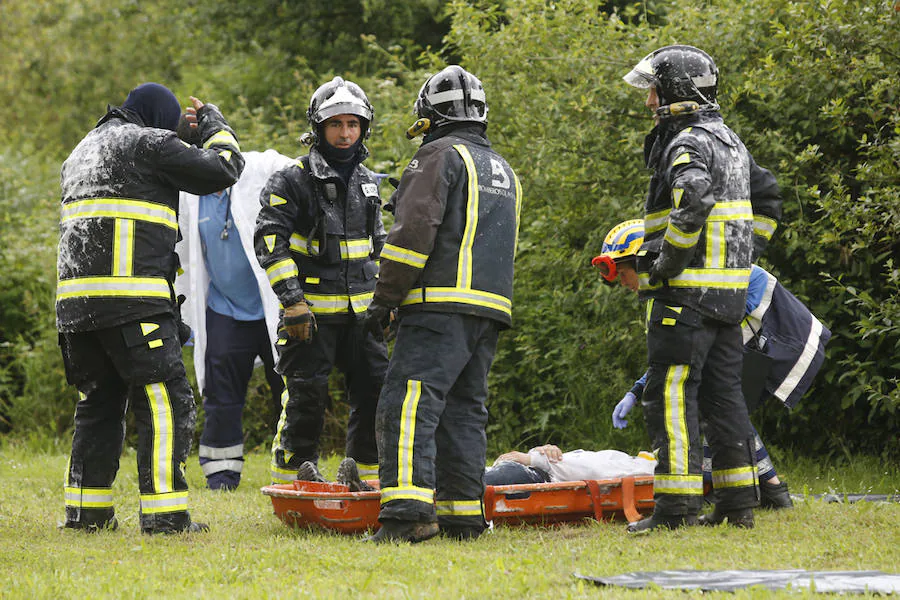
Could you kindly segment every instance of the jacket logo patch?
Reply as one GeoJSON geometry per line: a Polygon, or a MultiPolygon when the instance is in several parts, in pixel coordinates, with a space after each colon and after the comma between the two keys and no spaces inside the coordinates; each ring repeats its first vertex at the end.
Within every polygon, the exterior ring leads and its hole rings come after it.
{"type": "Polygon", "coordinates": [[[288,203],[285,199],[275,194],[270,194],[270,206],[276,206],[288,203]]]}
{"type": "Polygon", "coordinates": [[[377,196],[378,192],[377,185],[373,183],[365,183],[361,185],[362,193],[366,196],[377,196]]]}
{"type": "Polygon", "coordinates": [[[419,162],[418,159],[412,159],[406,168],[407,170],[416,171],[420,170],[419,166],[419,162]]]}
{"type": "Polygon", "coordinates": [[[267,250],[268,248],[269,253],[273,253],[275,245],[276,235],[272,234],[270,235],[266,235],[263,237],[267,250]]]}
{"type": "Polygon", "coordinates": [[[155,323],[146,323],[142,322],[140,325],[143,335],[146,336],[160,328],[159,325],[155,323]]]}

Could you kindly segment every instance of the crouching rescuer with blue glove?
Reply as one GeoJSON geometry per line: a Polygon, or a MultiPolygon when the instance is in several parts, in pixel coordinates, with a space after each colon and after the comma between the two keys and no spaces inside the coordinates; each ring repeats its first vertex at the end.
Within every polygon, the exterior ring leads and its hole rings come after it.
{"type": "Polygon", "coordinates": [[[522,191],[513,169],[491,146],[485,134],[488,107],[481,81],[455,64],[426,80],[414,105],[419,120],[408,135],[425,130],[424,140],[402,175],[395,202],[395,223],[389,233],[382,254],[381,272],[367,316],[370,331],[380,337],[393,308],[399,307],[399,325],[396,341],[377,410],[377,428],[380,438],[381,528],[370,540],[376,542],[427,540],[440,532],[458,539],[476,538],[486,527],[482,503],[486,447],[487,381],[500,330],[511,325],[513,269],[522,191]]]}

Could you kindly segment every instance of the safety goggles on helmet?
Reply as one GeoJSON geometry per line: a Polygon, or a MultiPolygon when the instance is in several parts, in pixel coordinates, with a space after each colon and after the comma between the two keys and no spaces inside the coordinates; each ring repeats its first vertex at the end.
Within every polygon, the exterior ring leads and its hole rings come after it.
{"type": "Polygon", "coordinates": [[[635,219],[620,223],[610,230],[605,238],[600,254],[592,259],[592,265],[598,268],[605,282],[612,284],[618,276],[617,263],[634,260],[637,253],[643,243],[644,235],[644,224],[642,219],[635,219]]]}

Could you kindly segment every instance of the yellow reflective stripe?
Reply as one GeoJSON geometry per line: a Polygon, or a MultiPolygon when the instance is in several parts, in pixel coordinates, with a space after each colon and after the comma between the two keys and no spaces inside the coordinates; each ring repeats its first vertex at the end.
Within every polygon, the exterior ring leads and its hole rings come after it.
{"type": "Polygon", "coordinates": [[[383,504],[395,500],[408,500],[419,501],[428,504],[433,504],[434,500],[434,490],[410,485],[408,486],[401,486],[385,488],[381,490],[380,503],[383,504]]]}
{"type": "Polygon", "coordinates": [[[679,208],[680,204],[684,191],[684,189],[680,188],[673,188],[672,192],[673,200],[673,204],[675,208],[679,208]]]}
{"type": "Polygon", "coordinates": [[[482,516],[482,506],[480,500],[454,500],[450,501],[442,500],[435,501],[436,510],[436,514],[440,516],[482,516]]]}
{"type": "Polygon", "coordinates": [[[470,288],[472,284],[473,255],[473,247],[478,221],[479,198],[478,187],[478,176],[474,161],[468,149],[462,144],[453,145],[462,158],[466,168],[468,177],[467,194],[466,221],[460,247],[456,286],[460,288],[470,288]]]}
{"type": "Polygon", "coordinates": [[[424,267],[428,259],[427,255],[408,249],[402,248],[392,244],[386,243],[383,248],[380,257],[386,259],[401,263],[420,269],[424,267]]]}
{"type": "Polygon", "coordinates": [[[683,164],[687,164],[691,162],[690,156],[688,152],[684,152],[677,157],[676,157],[672,163],[672,167],[683,164]]]}
{"type": "Polygon", "coordinates": [[[399,488],[405,488],[413,487],[413,466],[416,419],[418,404],[421,398],[422,388],[422,382],[417,380],[408,380],[406,393],[401,409],[400,428],[398,442],[398,470],[397,479],[399,488]]]}
{"type": "Polygon", "coordinates": [[[233,149],[239,152],[240,148],[236,138],[231,133],[226,130],[220,130],[211,137],[204,143],[203,148],[207,149],[214,145],[224,145],[233,147],[233,149]]]}
{"type": "Polygon", "coordinates": [[[274,285],[279,282],[292,277],[299,277],[299,272],[295,262],[291,259],[283,259],[266,268],[267,276],[271,285],[274,285]]]}
{"type": "Polygon", "coordinates": [[[310,245],[308,238],[297,233],[293,233],[290,238],[290,250],[306,256],[319,255],[319,240],[312,240],[310,245]],[[310,253],[309,248],[312,247],[313,254],[310,253]]]}
{"type": "Polygon", "coordinates": [[[159,329],[160,325],[156,323],[148,322],[141,322],[140,324],[141,330],[143,335],[146,336],[155,331],[159,329]]]}
{"type": "Polygon", "coordinates": [[[232,151],[228,150],[224,150],[219,152],[219,156],[223,157],[226,161],[230,161],[232,156],[232,151]]]}
{"type": "Polygon", "coordinates": [[[664,393],[665,415],[665,427],[668,440],[668,473],[684,475],[688,473],[688,457],[689,443],[685,415],[685,386],[690,370],[689,365],[671,365],[666,372],[664,393]]]}
{"type": "Polygon", "coordinates": [[[742,467],[712,471],[712,477],[713,485],[716,489],[754,486],[756,483],[756,469],[752,466],[742,467]]]}
{"type": "Polygon", "coordinates": [[[165,278],[145,277],[84,277],[60,280],[57,286],[57,300],[79,297],[138,297],[171,298],[169,282],[165,278]]]}
{"type": "Polygon", "coordinates": [[[273,193],[274,194],[270,194],[269,202],[270,206],[276,206],[288,203],[286,199],[273,193]]]}
{"type": "Polygon", "coordinates": [[[777,228],[777,222],[773,219],[760,215],[754,215],[753,218],[754,222],[753,233],[762,237],[768,240],[773,236],[777,228]]]}
{"type": "Polygon", "coordinates": [[[365,312],[368,307],[371,303],[373,299],[374,292],[368,292],[360,294],[355,294],[350,296],[350,305],[354,313],[365,312]]]}
{"type": "Polygon", "coordinates": [[[702,475],[685,474],[654,474],[654,493],[661,494],[684,495],[703,495],[703,480],[702,475]]]}
{"type": "Polygon", "coordinates": [[[289,484],[297,479],[297,475],[296,470],[285,469],[272,465],[270,470],[271,476],[271,480],[273,484],[289,484]]]}
{"type": "Polygon", "coordinates": [[[272,253],[274,250],[276,238],[276,234],[271,234],[263,236],[264,243],[269,253],[272,253]]]}
{"type": "Polygon", "coordinates": [[[151,473],[153,488],[158,494],[172,492],[174,485],[173,462],[174,428],[172,408],[167,388],[164,382],[145,385],[145,391],[150,406],[153,434],[151,456],[152,454],[151,473]]]}
{"type": "Polygon", "coordinates": [[[130,219],[124,219],[116,218],[114,224],[112,270],[111,276],[124,277],[131,276],[133,272],[133,263],[134,241],[135,221],[130,219]]]}
{"type": "Polygon", "coordinates": [[[281,439],[281,435],[286,423],[286,407],[289,397],[286,378],[282,376],[283,389],[280,398],[282,408],[271,448],[271,465],[270,470],[272,478],[272,483],[289,483],[296,479],[296,471],[281,467],[277,464],[276,455],[277,450],[282,449],[280,443],[281,439]]]}
{"type": "Polygon", "coordinates": [[[423,303],[451,302],[485,307],[511,315],[511,300],[500,295],[488,292],[472,289],[465,289],[449,287],[429,287],[425,288],[415,288],[411,290],[401,303],[401,305],[407,305],[423,303]]]}
{"type": "Polygon", "coordinates": [[[372,478],[378,478],[378,473],[379,465],[376,463],[367,463],[357,462],[358,473],[359,473],[361,479],[372,478]]]}
{"type": "Polygon", "coordinates": [[[188,505],[188,490],[182,491],[174,491],[162,493],[148,494],[141,494],[140,499],[140,512],[143,514],[155,514],[187,511],[188,505]]]}
{"type": "Polygon", "coordinates": [[[726,264],[727,245],[725,223],[720,221],[707,224],[706,246],[705,259],[704,263],[709,268],[724,268],[726,264]]]}
{"type": "Polygon", "coordinates": [[[112,508],[114,505],[112,492],[112,488],[85,488],[67,485],[65,488],[65,505],[78,508],[112,508]]]}
{"type": "Polygon", "coordinates": [[[162,339],[155,339],[157,340],[152,340],[148,342],[148,344],[149,348],[153,349],[164,346],[164,343],[162,339]]]}
{"type": "Polygon", "coordinates": [[[747,287],[750,275],[750,269],[695,268],[697,269],[686,269],[677,276],[668,280],[669,287],[710,287],[724,289],[743,289],[747,287]]]}
{"type": "Polygon", "coordinates": [[[515,180],[516,200],[516,233],[514,245],[514,257],[517,252],[518,237],[520,224],[520,215],[522,204],[522,197],[523,193],[520,181],[515,172],[513,172],[514,182],[515,180]]]}
{"type": "Polygon", "coordinates": [[[365,239],[340,240],[341,258],[344,260],[354,260],[369,257],[373,249],[370,238],[363,238],[365,239]]]}
{"type": "Polygon", "coordinates": [[[719,202],[716,203],[708,216],[707,221],[727,221],[750,220],[754,219],[751,202],[748,200],[735,200],[737,201],[719,202]]]}
{"type": "Polygon", "coordinates": [[[681,230],[670,221],[663,239],[676,247],[683,249],[693,248],[699,240],[702,229],[689,233],[685,232],[681,230]]]}
{"type": "Polygon", "coordinates": [[[645,237],[650,234],[664,229],[667,225],[669,215],[672,209],[666,209],[664,210],[647,214],[644,218],[645,237]]]}
{"type": "Polygon", "coordinates": [[[93,198],[65,203],[61,209],[61,223],[84,218],[109,218],[132,219],[162,225],[177,230],[178,226],[176,211],[165,205],[135,199],[119,198],[93,198]]]}

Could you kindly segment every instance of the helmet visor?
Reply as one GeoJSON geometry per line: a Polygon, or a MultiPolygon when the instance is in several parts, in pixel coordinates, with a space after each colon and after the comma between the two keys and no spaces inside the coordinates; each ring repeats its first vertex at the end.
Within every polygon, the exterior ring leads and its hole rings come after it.
{"type": "Polygon", "coordinates": [[[648,55],[632,68],[623,78],[625,82],[634,87],[645,89],[655,84],[656,79],[651,61],[651,55],[648,55]]]}
{"type": "Polygon", "coordinates": [[[610,283],[614,282],[618,274],[616,263],[609,255],[600,255],[592,258],[592,265],[598,268],[602,277],[606,282],[610,283]]]}

